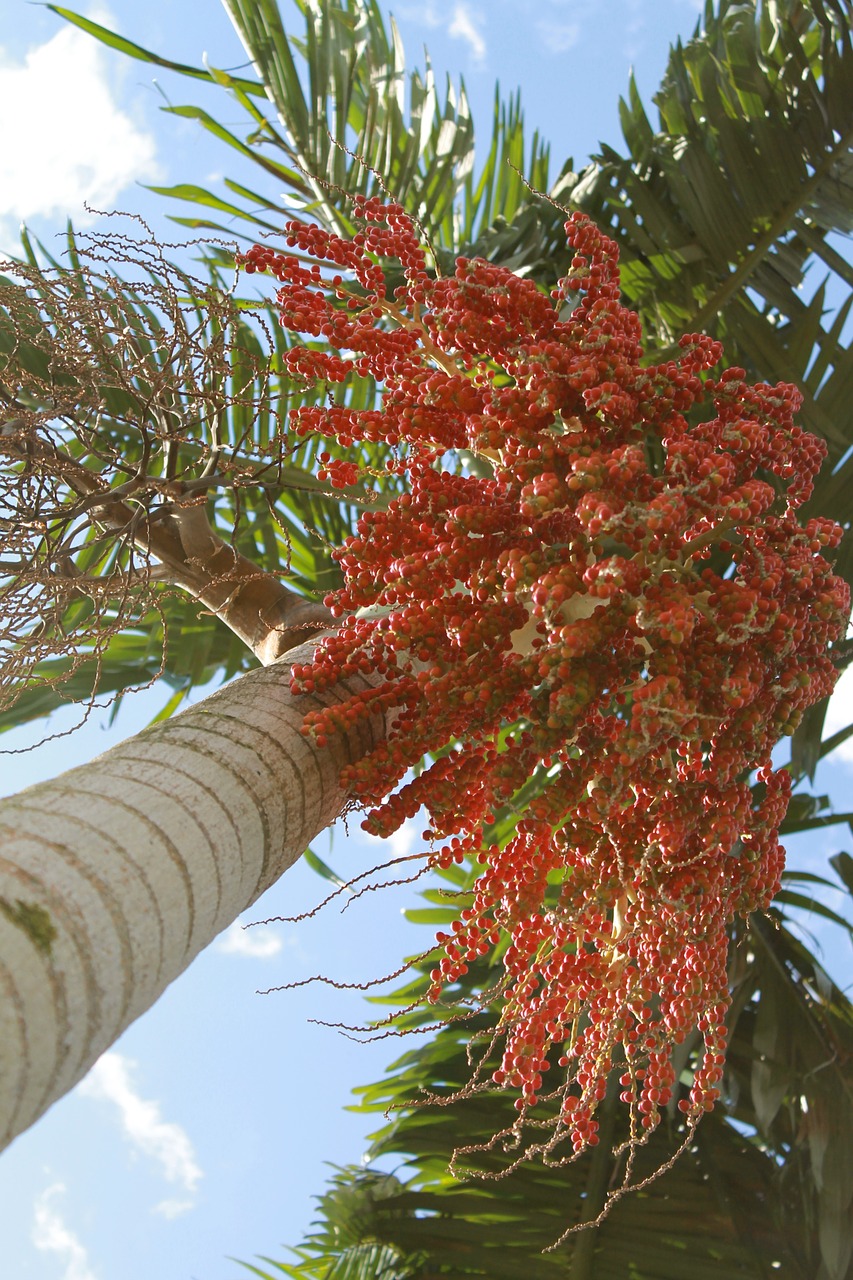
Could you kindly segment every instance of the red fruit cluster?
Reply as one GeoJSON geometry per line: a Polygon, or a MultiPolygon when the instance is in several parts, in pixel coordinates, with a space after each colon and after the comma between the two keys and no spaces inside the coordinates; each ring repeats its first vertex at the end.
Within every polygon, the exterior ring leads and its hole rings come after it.
{"type": "MultiPolygon", "coordinates": [[[[342,778],[351,795],[371,807],[366,829],[385,835],[426,805],[439,867],[473,854],[484,865],[472,899],[440,946],[429,999],[438,1000],[502,936],[510,935],[499,996],[503,1059],[493,1081],[516,1090],[522,1117],[545,1093],[561,1100],[556,1134],[579,1152],[597,1141],[595,1112],[614,1069],[639,1126],[651,1131],[674,1091],[672,1048],[698,1027],[705,1044],[684,1109],[695,1118],[717,1098],[725,1049],[727,927],[734,915],[766,908],[777,889],[784,856],[777,837],[789,795],[790,774],[772,769],[771,749],[835,683],[830,647],[843,633],[851,601],[822,553],[841,537],[832,521],[796,519],[824,456],[824,446],[793,421],[801,398],[793,386],[748,385],[740,368],[712,375],[721,346],[698,333],[681,339],[678,359],[644,365],[637,316],[620,304],[616,246],[579,213],[568,219],[571,272],[549,295],[502,266],[459,258],[453,277],[430,278],[412,225],[398,205],[356,203],[367,230],[349,242],[292,222],[287,246],[319,260],[308,268],[292,255],[254,248],[246,264],[277,275],[282,323],[294,332],[326,338],[339,355],[297,346],[287,358],[293,371],[340,382],[351,372],[372,375],[383,390],[375,411],[304,407],[293,415],[293,428],[339,440],[383,441],[394,448],[409,491],[384,510],[367,510],[337,554],[347,585],[326,599],[341,626],[292,677],[294,691],[322,690],[355,671],[380,673],[379,685],[307,718],[304,731],[320,740],[381,709],[389,716],[387,739],[342,778]],[[484,846],[483,827],[535,776],[544,783],[521,813],[508,844],[484,846]],[[419,777],[396,789],[415,761],[442,753],[419,777]],[[389,299],[382,262],[392,259],[400,283],[389,299]],[[545,1074],[560,1065],[563,1082],[545,1088],[545,1074]]],[[[322,459],[333,485],[356,472],[322,459]]]]}

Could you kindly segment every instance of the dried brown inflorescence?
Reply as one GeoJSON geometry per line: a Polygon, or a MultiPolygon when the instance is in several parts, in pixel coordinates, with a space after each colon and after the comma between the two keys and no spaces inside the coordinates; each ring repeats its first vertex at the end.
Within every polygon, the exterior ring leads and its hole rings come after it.
{"type": "Polygon", "coordinates": [[[251,310],[213,274],[204,282],[170,264],[155,241],[114,235],[77,237],[70,265],[6,262],[0,280],[0,573],[0,711],[11,706],[23,690],[49,684],[78,701],[97,694],[100,664],[116,636],[131,629],[148,628],[152,634],[150,670],[157,670],[157,647],[164,645],[164,592],[177,587],[224,620],[264,662],[272,661],[328,617],[323,609],[285,590],[280,581],[237,549],[235,539],[245,498],[273,507],[288,453],[273,370],[275,345],[262,313],[251,310]]]}

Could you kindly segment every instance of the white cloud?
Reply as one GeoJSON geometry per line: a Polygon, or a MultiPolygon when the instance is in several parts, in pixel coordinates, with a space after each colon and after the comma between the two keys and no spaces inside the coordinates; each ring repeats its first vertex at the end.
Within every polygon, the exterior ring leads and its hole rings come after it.
{"type": "Polygon", "coordinates": [[[110,1051],[101,1057],[78,1087],[83,1096],[110,1101],[118,1108],[123,1129],[131,1145],[158,1163],[166,1180],[181,1185],[186,1192],[192,1193],[203,1174],[197,1163],[192,1144],[186,1132],[179,1124],[162,1120],[159,1102],[143,1099],[133,1087],[131,1073],[135,1064],[118,1052],[110,1051]]]}
{"type": "MultiPolygon", "coordinates": [[[[823,734],[824,739],[853,723],[853,667],[849,667],[841,676],[829,703],[823,734]]],[[[853,764],[853,738],[849,738],[828,758],[834,761],[841,760],[848,764],[853,764]]]]}
{"type": "Polygon", "coordinates": [[[432,29],[447,27],[447,33],[450,37],[464,40],[469,44],[474,61],[482,63],[486,54],[486,44],[481,30],[482,16],[473,14],[467,4],[462,2],[453,4],[449,24],[446,0],[441,0],[441,8],[437,7],[436,0],[425,0],[424,3],[414,5],[402,3],[397,5],[395,11],[401,16],[412,22],[418,22],[432,29]]]}
{"type": "Polygon", "coordinates": [[[451,37],[465,40],[469,45],[475,62],[481,62],[485,59],[486,51],[485,41],[468,6],[462,3],[457,3],[454,7],[452,19],[447,31],[451,37]]]}
{"type": "Polygon", "coordinates": [[[423,827],[423,821],[419,822],[415,819],[408,819],[387,839],[391,849],[391,857],[404,857],[413,851],[413,847],[420,836],[420,832],[423,827]]]}
{"type": "Polygon", "coordinates": [[[277,931],[268,926],[260,925],[245,929],[239,921],[234,921],[216,942],[216,949],[224,953],[262,959],[270,958],[282,951],[283,941],[277,931]]]}
{"type": "Polygon", "coordinates": [[[138,127],[116,101],[108,79],[104,57],[94,39],[67,25],[48,41],[30,50],[23,62],[14,63],[0,50],[0,119],[22,122],[20,127],[6,127],[0,152],[0,225],[5,243],[14,244],[16,223],[37,216],[73,216],[76,221],[85,221],[84,200],[97,207],[111,207],[122,189],[134,181],[155,179],[158,175],[153,137],[138,127]]]}
{"type": "Polygon", "coordinates": [[[57,1254],[64,1265],[63,1280],[97,1280],[95,1273],[90,1267],[86,1248],[69,1228],[52,1202],[67,1190],[62,1183],[55,1183],[44,1191],[35,1202],[32,1235],[33,1244],[40,1250],[57,1254]]]}
{"type": "Polygon", "coordinates": [[[548,53],[562,53],[567,51],[578,43],[580,36],[580,28],[578,24],[541,20],[536,23],[536,28],[545,43],[548,53]]]}
{"type": "Polygon", "coordinates": [[[421,832],[428,823],[428,815],[422,810],[419,817],[406,819],[403,824],[388,837],[378,837],[370,835],[366,835],[367,842],[383,845],[383,857],[392,858],[405,857],[413,851],[415,845],[420,841],[426,848],[426,842],[421,841],[421,832]]]}
{"type": "Polygon", "coordinates": [[[414,22],[418,21],[431,28],[435,28],[442,24],[433,0],[427,0],[426,4],[418,5],[400,4],[395,7],[395,13],[402,17],[414,22]]]}
{"type": "Polygon", "coordinates": [[[190,1200],[167,1199],[160,1202],[154,1207],[153,1212],[157,1213],[168,1220],[172,1220],[191,1210],[194,1206],[194,1201],[190,1200]]]}

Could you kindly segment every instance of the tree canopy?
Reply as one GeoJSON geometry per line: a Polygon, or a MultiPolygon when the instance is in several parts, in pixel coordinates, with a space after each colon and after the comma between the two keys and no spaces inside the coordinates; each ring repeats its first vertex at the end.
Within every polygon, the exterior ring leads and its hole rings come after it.
{"type": "MultiPolygon", "coordinates": [[[[202,236],[279,234],[280,205],[263,184],[286,185],[293,208],[330,232],[355,232],[352,196],[388,192],[417,218],[443,271],[459,256],[483,258],[537,284],[551,283],[566,267],[561,212],[530,188],[589,214],[621,247],[623,300],[641,316],[649,362],[671,359],[678,336],[700,330],[724,343],[726,361],[754,380],[794,382],[803,389],[802,424],[825,441],[829,457],[804,513],[850,524],[851,429],[844,412],[853,388],[848,322],[853,280],[840,238],[850,232],[852,54],[847,3],[710,4],[693,40],[673,50],[652,123],[633,85],[622,107],[625,154],[607,147],[584,168],[549,178],[547,147],[526,138],[519,101],[496,102],[491,148],[480,170],[473,165],[473,127],[463,94],[441,98],[429,73],[407,75],[400,41],[373,0],[318,7],[301,0],[305,35],[288,37],[272,0],[243,4],[226,5],[252,59],[256,78],[176,65],[61,9],[55,10],[125,53],[217,84],[245,118],[242,132],[192,105],[176,107],[258,166],[258,191],[228,180],[232,201],[183,185],[163,192],[197,208],[176,218],[202,236]]],[[[122,516],[130,485],[141,528],[175,522],[175,499],[204,493],[209,533],[308,600],[339,582],[331,547],[340,546],[361,509],[383,509],[400,484],[388,476],[381,446],[358,447],[363,479],[339,491],[320,478],[320,448],[340,464],[352,459],[349,447],[302,437],[279,447],[280,408],[305,403],[305,383],[287,367],[288,343],[268,302],[230,297],[221,282],[235,255],[220,243],[207,250],[207,281],[190,280],[159,260],[134,284],[79,262],[46,264],[30,246],[27,266],[8,273],[0,329],[4,394],[13,414],[52,424],[66,396],[75,406],[40,474],[56,510],[48,538],[19,553],[28,560],[28,606],[7,646],[15,705],[4,712],[4,727],[44,713],[69,694],[85,701],[94,686],[115,692],[162,668],[179,693],[219,670],[231,674],[249,661],[248,650],[209,620],[197,621],[194,605],[147,571],[133,581],[141,544],[104,540],[105,512],[122,516]],[[151,650],[152,608],[178,640],[151,650]],[[80,591],[96,574],[110,590],[80,591]],[[30,648],[25,688],[19,656],[30,648]]],[[[599,1228],[578,1236],[572,1275],[683,1275],[686,1256],[695,1275],[848,1275],[853,1111],[848,1063],[853,1022],[851,1004],[787,925],[792,907],[827,914],[808,875],[791,871],[769,917],[756,913],[734,929],[725,1105],[704,1120],[677,1166],[646,1190],[619,1201],[599,1228]]],[[[467,1070],[459,1028],[450,1023],[399,1062],[391,1078],[364,1091],[368,1105],[402,1104],[403,1110],[377,1137],[375,1159],[402,1153],[409,1165],[404,1183],[374,1173],[342,1175],[323,1202],[324,1224],[297,1274],[506,1274],[551,1272],[562,1255],[539,1255],[560,1233],[573,1195],[578,1216],[593,1217],[613,1184],[612,1148],[621,1122],[609,1096],[603,1104],[615,1136],[568,1170],[525,1167],[507,1181],[455,1185],[444,1172],[454,1149],[493,1134],[502,1099],[468,1098],[459,1112],[405,1108],[417,1087],[453,1091],[467,1070]]],[[[853,729],[822,742],[825,700],[805,715],[792,740],[793,798],[782,834],[843,820],[807,789],[818,760],[853,729]]],[[[342,408],[358,413],[375,405],[377,380],[361,373],[335,394],[342,408]]],[[[655,1134],[643,1158],[665,1165],[681,1141],[675,1116],[655,1134]]],[[[496,957],[488,956],[457,979],[470,994],[489,986],[496,957]]],[[[443,871],[448,885],[466,901],[474,886],[468,865],[443,871]]],[[[437,886],[419,916],[434,926],[451,911],[437,886]]],[[[853,573],[849,537],[842,542],[834,567],[849,582],[853,573]]],[[[850,858],[839,854],[833,872],[853,892],[850,858]]],[[[20,459],[20,429],[4,428],[4,449],[20,459]]],[[[499,840],[509,840],[513,820],[501,813],[499,840]]],[[[21,568],[9,565],[6,580],[20,590],[21,568]]],[[[142,560],[163,559],[143,538],[142,560]]],[[[832,651],[838,667],[850,656],[840,643],[832,651]]],[[[306,393],[320,406],[328,388],[306,393]]],[[[410,985],[390,1002],[409,1003],[410,985]]],[[[683,1070],[696,1046],[685,1042],[683,1070]]]]}

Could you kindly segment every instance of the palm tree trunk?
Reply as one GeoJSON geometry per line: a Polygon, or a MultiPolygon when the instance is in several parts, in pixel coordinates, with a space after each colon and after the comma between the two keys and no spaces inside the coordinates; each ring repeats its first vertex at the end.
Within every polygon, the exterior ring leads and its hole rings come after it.
{"type": "MultiPolygon", "coordinates": [[[[293,697],[289,690],[289,661],[306,661],[312,645],[289,653],[288,660],[249,673],[183,714],[151,727],[90,763],[0,802],[0,1149],[36,1120],[56,1100],[69,1090],[135,1018],[147,1010],[196,955],[298,859],[311,840],[337,817],[345,799],[338,782],[341,766],[364,755],[385,731],[380,717],[319,749],[299,732],[305,711],[324,704],[320,697],[293,697]]],[[[324,696],[326,703],[342,699],[365,684],[355,677],[324,696]]]]}

